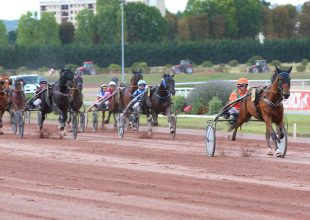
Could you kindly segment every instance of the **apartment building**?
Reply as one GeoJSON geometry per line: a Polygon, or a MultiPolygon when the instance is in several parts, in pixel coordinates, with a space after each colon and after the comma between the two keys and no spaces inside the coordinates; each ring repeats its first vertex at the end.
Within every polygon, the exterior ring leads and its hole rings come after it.
{"type": "Polygon", "coordinates": [[[162,15],[163,16],[165,16],[166,12],[165,4],[165,0],[126,0],[126,2],[141,2],[149,6],[153,6],[157,8],[158,8],[162,15]]]}
{"type": "Polygon", "coordinates": [[[68,22],[72,22],[76,27],[76,16],[80,11],[84,9],[88,9],[94,12],[95,15],[96,11],[96,0],[41,0],[40,3],[40,15],[44,12],[49,12],[54,13],[57,23],[61,24],[62,23],[67,21],[68,22]]]}

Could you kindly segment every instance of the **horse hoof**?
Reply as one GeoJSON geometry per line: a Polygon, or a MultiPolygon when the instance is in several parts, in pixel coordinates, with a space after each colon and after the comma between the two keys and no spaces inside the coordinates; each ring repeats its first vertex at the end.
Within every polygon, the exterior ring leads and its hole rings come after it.
{"type": "Polygon", "coordinates": [[[272,156],[273,156],[273,152],[270,148],[267,152],[267,155],[272,156]]]}
{"type": "Polygon", "coordinates": [[[276,151],[276,157],[282,157],[282,153],[278,148],[276,151]]]}
{"type": "Polygon", "coordinates": [[[109,124],[109,121],[105,120],[104,123],[105,124],[109,124]]]}

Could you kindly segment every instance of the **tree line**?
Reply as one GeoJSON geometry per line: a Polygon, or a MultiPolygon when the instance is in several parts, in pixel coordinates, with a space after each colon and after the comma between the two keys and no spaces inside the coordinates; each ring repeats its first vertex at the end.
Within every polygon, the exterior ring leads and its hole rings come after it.
{"type": "MultiPolygon", "coordinates": [[[[159,45],[168,45],[168,55],[175,55],[173,63],[177,62],[176,57],[183,58],[187,57],[199,63],[203,56],[200,58],[194,54],[196,50],[201,51],[197,46],[207,48],[211,45],[220,45],[219,48],[213,46],[211,50],[220,50],[217,54],[221,54],[221,47],[234,46],[227,42],[235,41],[239,45],[244,45],[237,40],[254,40],[249,45],[236,48],[243,50],[247,48],[251,51],[258,48],[256,39],[259,33],[263,34],[267,40],[280,40],[280,45],[286,38],[287,42],[310,37],[310,0],[304,3],[299,13],[294,6],[289,4],[271,7],[269,2],[262,0],[189,0],[185,11],[174,14],[167,11],[166,16],[162,16],[157,8],[148,6],[142,3],[128,3],[124,5],[125,35],[126,48],[143,48],[142,50],[136,49],[143,57],[136,61],[145,61],[154,56],[147,53],[152,49],[156,55],[158,48],[166,50],[159,45]],[[189,51],[182,49],[186,45],[192,45],[189,51]],[[145,48],[147,44],[150,48],[145,48]]],[[[0,52],[5,50],[14,55],[23,50],[40,53],[46,51],[42,56],[50,60],[44,63],[50,62],[54,59],[47,56],[53,53],[45,50],[50,47],[52,51],[63,47],[73,49],[77,54],[67,63],[75,63],[75,57],[81,56],[78,65],[89,51],[97,55],[94,60],[102,60],[102,48],[109,48],[110,55],[115,61],[119,59],[121,36],[121,10],[119,0],[97,0],[96,14],[86,9],[77,14],[77,28],[70,22],[66,22],[59,25],[53,15],[48,13],[42,13],[41,18],[37,20],[37,16],[29,12],[21,17],[16,31],[12,31],[7,34],[4,24],[0,20],[0,52]]],[[[224,53],[220,59],[212,57],[208,60],[214,59],[214,63],[226,60],[224,53]]],[[[0,58],[0,65],[8,65],[0,58]]],[[[130,63],[128,55],[126,63],[130,63]]],[[[258,51],[254,55],[260,55],[258,51]]],[[[291,53],[288,57],[293,58],[291,53]]],[[[241,58],[236,56],[232,59],[241,58]]],[[[167,63],[158,63],[162,65],[167,63]]],[[[136,55],[132,57],[140,57],[136,55]]]]}

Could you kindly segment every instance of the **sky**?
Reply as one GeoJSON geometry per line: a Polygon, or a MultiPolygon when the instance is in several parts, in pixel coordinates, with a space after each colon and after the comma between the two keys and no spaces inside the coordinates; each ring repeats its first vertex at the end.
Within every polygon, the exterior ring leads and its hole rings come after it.
{"type": "MultiPolygon", "coordinates": [[[[13,20],[18,19],[20,18],[22,14],[26,14],[27,11],[32,11],[30,12],[39,11],[39,4],[40,0],[0,0],[0,20],[13,20]]],[[[166,7],[170,12],[175,13],[178,11],[182,11],[184,10],[186,6],[187,0],[166,0],[166,7]]],[[[285,4],[289,3],[294,5],[301,4],[308,0],[269,0],[269,2],[274,3],[281,4],[285,4]]]]}

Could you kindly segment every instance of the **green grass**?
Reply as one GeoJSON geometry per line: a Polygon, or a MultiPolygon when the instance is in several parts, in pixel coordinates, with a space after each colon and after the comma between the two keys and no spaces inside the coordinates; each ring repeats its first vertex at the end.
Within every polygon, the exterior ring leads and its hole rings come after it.
{"type": "MultiPolygon", "coordinates": [[[[297,125],[297,136],[302,137],[310,137],[310,117],[308,116],[293,114],[287,114],[286,116],[288,123],[288,132],[290,136],[292,136],[293,124],[296,123],[297,125]]],[[[203,129],[205,129],[205,124],[208,119],[202,118],[180,118],[180,116],[177,120],[177,128],[203,129]]],[[[254,121],[243,125],[242,128],[241,133],[264,134],[266,130],[265,123],[263,122],[258,122],[254,121]]],[[[224,131],[228,129],[228,125],[224,122],[217,122],[217,130],[224,131]]],[[[164,127],[168,125],[166,117],[159,117],[159,124],[164,127]]],[[[146,117],[142,115],[141,120],[141,124],[146,124],[146,117]]]]}

